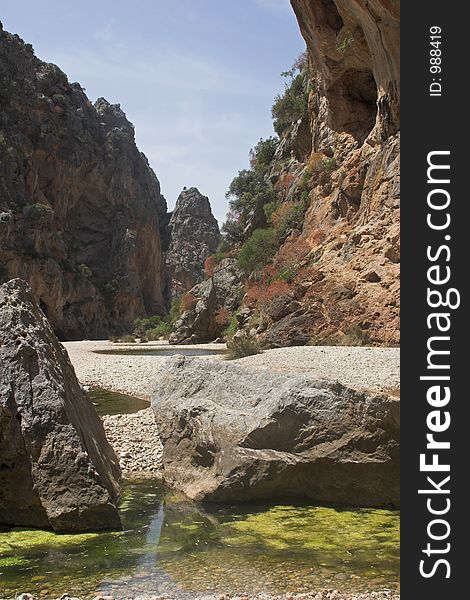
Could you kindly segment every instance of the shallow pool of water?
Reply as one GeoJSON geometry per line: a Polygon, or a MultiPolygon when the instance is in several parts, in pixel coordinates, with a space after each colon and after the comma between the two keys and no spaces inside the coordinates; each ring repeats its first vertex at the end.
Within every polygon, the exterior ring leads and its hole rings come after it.
{"type": "Polygon", "coordinates": [[[399,578],[399,513],[385,510],[357,509],[349,510],[309,506],[257,505],[238,507],[197,505],[167,492],[159,481],[146,481],[126,483],[120,509],[125,531],[78,535],[59,535],[38,530],[0,529],[0,598],[15,598],[15,593],[28,591],[42,598],[57,597],[66,592],[92,598],[98,591],[119,597],[151,593],[187,598],[196,593],[255,592],[277,593],[303,591],[321,587],[334,587],[347,591],[388,587],[397,590],[399,578]]]}
{"type": "Polygon", "coordinates": [[[117,392],[107,390],[100,388],[93,388],[88,391],[88,397],[93,403],[97,411],[100,416],[122,414],[132,414],[149,407],[150,403],[145,400],[117,392]]]}
{"type": "Polygon", "coordinates": [[[199,357],[204,356],[215,356],[225,354],[225,349],[219,349],[221,350],[193,347],[195,348],[160,348],[150,347],[146,348],[141,346],[134,348],[128,348],[130,347],[102,350],[95,350],[95,354],[116,355],[126,355],[149,356],[156,356],[165,357],[179,355],[199,357]]]}

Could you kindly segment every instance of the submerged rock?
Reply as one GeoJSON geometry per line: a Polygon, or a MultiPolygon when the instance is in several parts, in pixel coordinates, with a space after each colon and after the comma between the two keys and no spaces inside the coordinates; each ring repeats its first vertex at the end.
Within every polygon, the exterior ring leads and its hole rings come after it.
{"type": "Polygon", "coordinates": [[[122,527],[116,506],[120,494],[119,483],[121,474],[117,457],[106,438],[102,423],[93,406],[80,386],[66,352],[57,339],[47,319],[34,300],[30,289],[24,281],[15,278],[0,287],[0,523],[21,526],[51,527],[56,531],[83,531],[122,527]]]}
{"type": "Polygon", "coordinates": [[[305,375],[280,373],[243,367],[238,364],[174,356],[159,367],[152,401],[163,447],[163,464],[165,481],[191,498],[200,501],[233,502],[286,497],[303,498],[321,502],[363,506],[399,506],[399,402],[386,396],[374,396],[359,392],[337,383],[305,375]]]}

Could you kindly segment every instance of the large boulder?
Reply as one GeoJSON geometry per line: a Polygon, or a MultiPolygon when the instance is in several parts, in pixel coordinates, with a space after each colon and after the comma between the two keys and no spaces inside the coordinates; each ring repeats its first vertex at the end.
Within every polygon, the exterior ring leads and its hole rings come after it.
{"type": "Polygon", "coordinates": [[[57,531],[78,531],[120,528],[121,524],[116,505],[120,494],[119,482],[121,474],[117,457],[106,438],[102,423],[93,405],[87,398],[78,381],[65,349],[59,342],[45,316],[33,299],[30,288],[21,280],[15,279],[0,286],[0,523],[21,526],[50,527],[57,531]]]}
{"type": "Polygon", "coordinates": [[[163,445],[163,465],[165,481],[194,500],[214,502],[240,502],[260,499],[301,498],[318,502],[365,506],[399,506],[399,402],[386,396],[371,395],[353,390],[338,383],[298,374],[283,374],[221,361],[178,356],[167,360],[159,369],[152,401],[163,445]]]}
{"type": "Polygon", "coordinates": [[[227,318],[238,308],[243,294],[243,285],[241,281],[241,273],[238,267],[236,259],[230,258],[224,258],[215,268],[213,275],[208,279],[195,286],[188,293],[195,298],[195,307],[185,311],[176,322],[169,340],[173,345],[193,340],[200,342],[207,342],[213,340],[222,334],[224,327],[229,324],[218,318],[222,311],[227,318]]]}

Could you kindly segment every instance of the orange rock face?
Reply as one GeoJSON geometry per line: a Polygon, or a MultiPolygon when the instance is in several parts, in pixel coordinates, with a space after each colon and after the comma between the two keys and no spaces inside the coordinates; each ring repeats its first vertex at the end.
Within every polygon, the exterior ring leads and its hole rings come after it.
{"type": "Polygon", "coordinates": [[[398,1],[332,0],[290,0],[307,44],[310,78],[309,112],[311,149],[299,162],[295,136],[290,139],[292,158],[279,176],[286,177],[290,173],[299,178],[308,171],[310,193],[303,229],[299,236],[293,235],[284,242],[281,252],[294,254],[299,244],[308,245],[309,256],[302,262],[296,276],[294,294],[301,305],[300,309],[269,328],[265,335],[271,345],[289,344],[289,320],[300,319],[305,339],[342,339],[347,342],[352,333],[360,330],[364,342],[395,345],[399,343],[399,265],[400,261],[399,216],[399,7],[398,1]]]}

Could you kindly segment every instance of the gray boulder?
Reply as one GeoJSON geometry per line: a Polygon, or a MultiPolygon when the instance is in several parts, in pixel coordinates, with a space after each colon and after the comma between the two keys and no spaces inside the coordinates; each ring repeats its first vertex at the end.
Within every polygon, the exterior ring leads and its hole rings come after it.
{"type": "Polygon", "coordinates": [[[195,500],[213,502],[241,502],[261,499],[302,498],[318,502],[362,506],[399,506],[399,402],[386,396],[373,396],[350,389],[338,383],[298,374],[283,374],[264,369],[247,368],[240,364],[178,356],[167,360],[158,371],[152,402],[163,445],[163,463],[165,481],[195,500]]]}
{"type": "Polygon", "coordinates": [[[241,275],[235,258],[224,258],[216,267],[212,276],[208,279],[193,287],[189,293],[197,299],[195,308],[184,312],[175,324],[169,341],[173,344],[187,342],[192,338],[198,342],[206,342],[211,341],[221,335],[225,326],[217,317],[218,312],[223,309],[229,314],[233,313],[239,306],[243,292],[243,286],[241,282],[241,275]]]}
{"type": "Polygon", "coordinates": [[[120,494],[119,483],[121,474],[117,457],[106,438],[102,423],[93,406],[80,386],[66,352],[57,339],[48,321],[34,300],[30,289],[24,281],[17,279],[0,286],[0,523],[19,526],[51,527],[56,531],[81,531],[122,527],[116,505],[120,494]]]}

